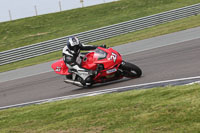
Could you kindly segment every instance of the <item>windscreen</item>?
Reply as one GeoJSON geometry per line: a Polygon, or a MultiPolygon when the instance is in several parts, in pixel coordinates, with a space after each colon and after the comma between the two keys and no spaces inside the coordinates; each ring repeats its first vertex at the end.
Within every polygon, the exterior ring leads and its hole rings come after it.
{"type": "Polygon", "coordinates": [[[98,56],[98,60],[105,59],[107,55],[108,54],[104,51],[97,48],[95,51],[96,55],[98,56]]]}

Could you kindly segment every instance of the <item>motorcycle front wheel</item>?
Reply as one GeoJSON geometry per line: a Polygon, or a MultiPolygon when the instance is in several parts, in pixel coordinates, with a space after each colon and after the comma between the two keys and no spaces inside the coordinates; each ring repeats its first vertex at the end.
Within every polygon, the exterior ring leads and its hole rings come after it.
{"type": "Polygon", "coordinates": [[[124,62],[124,60],[121,66],[122,71],[123,69],[123,74],[125,77],[132,78],[137,78],[141,77],[142,73],[142,70],[137,66],[131,63],[127,62],[124,62]]]}

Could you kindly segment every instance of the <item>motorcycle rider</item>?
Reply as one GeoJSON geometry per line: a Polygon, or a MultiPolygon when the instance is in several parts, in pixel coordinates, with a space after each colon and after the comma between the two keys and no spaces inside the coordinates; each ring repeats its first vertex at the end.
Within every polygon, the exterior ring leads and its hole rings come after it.
{"type": "MultiPolygon", "coordinates": [[[[63,59],[65,63],[69,69],[69,72],[76,71],[81,71],[88,72],[88,75],[90,71],[91,72],[94,74],[97,72],[89,70],[88,70],[84,68],[81,67],[80,64],[77,63],[77,57],[79,56],[80,50],[93,50],[97,48],[98,46],[88,45],[84,45],[84,44],[80,42],[78,38],[74,36],[71,37],[70,36],[67,42],[67,45],[64,47],[62,52],[63,54],[63,59]]],[[[91,76],[87,77],[82,83],[83,83],[87,85],[91,85],[92,81],[92,80],[91,76]]],[[[106,48],[106,45],[102,45],[102,46],[99,47],[102,47],[106,48]]],[[[69,76],[67,76],[68,79],[72,78],[69,76]]]]}

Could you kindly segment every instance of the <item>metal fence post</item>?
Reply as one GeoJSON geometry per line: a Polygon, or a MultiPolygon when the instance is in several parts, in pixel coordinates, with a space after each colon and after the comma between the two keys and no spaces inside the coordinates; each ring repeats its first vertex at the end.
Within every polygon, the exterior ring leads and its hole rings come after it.
{"type": "Polygon", "coordinates": [[[12,21],[12,17],[10,9],[9,12],[8,10],[9,14],[10,21],[12,21]]]}
{"type": "Polygon", "coordinates": [[[82,9],[84,6],[84,0],[80,0],[81,5],[82,3],[82,9]]]}
{"type": "Polygon", "coordinates": [[[62,10],[61,1],[59,0],[59,7],[61,13],[62,10]]]}
{"type": "Polygon", "coordinates": [[[35,7],[35,13],[37,17],[38,15],[37,6],[35,4],[34,9],[35,7]]]}

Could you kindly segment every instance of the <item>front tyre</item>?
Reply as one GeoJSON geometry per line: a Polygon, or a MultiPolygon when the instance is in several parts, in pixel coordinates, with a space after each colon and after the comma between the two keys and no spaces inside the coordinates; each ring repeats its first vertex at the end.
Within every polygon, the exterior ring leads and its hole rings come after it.
{"type": "Polygon", "coordinates": [[[123,74],[125,77],[132,78],[137,78],[141,77],[142,73],[142,70],[137,66],[131,63],[127,62],[124,62],[123,60],[121,67],[122,71],[123,69],[123,74]]]}

